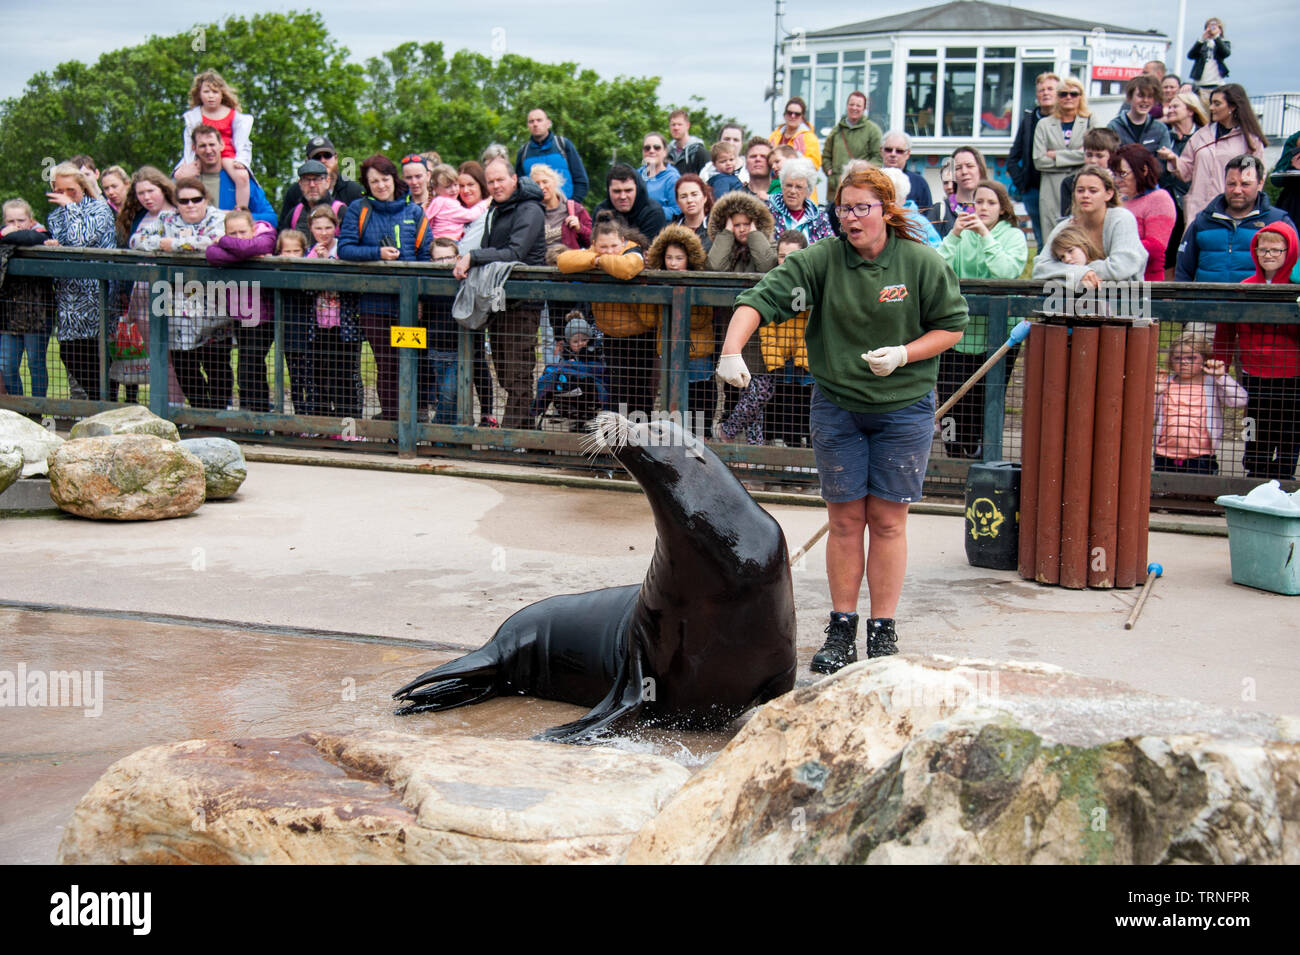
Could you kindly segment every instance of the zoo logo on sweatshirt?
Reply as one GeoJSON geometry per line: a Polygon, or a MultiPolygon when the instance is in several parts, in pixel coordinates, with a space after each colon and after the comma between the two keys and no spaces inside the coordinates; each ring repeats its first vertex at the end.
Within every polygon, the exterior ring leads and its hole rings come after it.
{"type": "Polygon", "coordinates": [[[881,303],[902,301],[908,297],[908,290],[905,284],[895,284],[883,288],[880,293],[878,300],[881,303]]]}

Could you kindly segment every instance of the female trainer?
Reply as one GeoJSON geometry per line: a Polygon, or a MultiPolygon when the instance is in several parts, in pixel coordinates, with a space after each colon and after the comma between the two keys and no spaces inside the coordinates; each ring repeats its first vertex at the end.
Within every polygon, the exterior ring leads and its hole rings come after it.
{"type": "Polygon", "coordinates": [[[921,237],[894,198],[892,183],[880,169],[856,170],[842,178],[835,201],[843,235],[818,242],[792,256],[737,298],[716,374],[726,382],[743,388],[751,377],[739,353],[760,323],[781,322],[810,308],[806,332],[810,369],[815,381],[810,414],[810,429],[830,525],[826,563],[832,604],[826,642],[812,660],[812,670],[829,674],[856,660],[857,605],[865,568],[870,601],[867,655],[874,658],[898,652],[894,619],[906,570],[906,521],[909,503],[920,499],[933,432],[938,355],[959,341],[969,317],[954,271],[921,237]]]}

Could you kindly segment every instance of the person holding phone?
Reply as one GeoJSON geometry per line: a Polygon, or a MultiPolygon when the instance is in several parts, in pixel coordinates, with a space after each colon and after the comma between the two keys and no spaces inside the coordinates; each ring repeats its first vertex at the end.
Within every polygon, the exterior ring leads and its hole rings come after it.
{"type": "Polygon", "coordinates": [[[1202,35],[1189,51],[1188,56],[1194,63],[1189,77],[1204,101],[1208,103],[1210,94],[1227,80],[1229,72],[1224,62],[1231,52],[1231,45],[1224,35],[1222,20],[1212,16],[1205,23],[1202,35]]]}

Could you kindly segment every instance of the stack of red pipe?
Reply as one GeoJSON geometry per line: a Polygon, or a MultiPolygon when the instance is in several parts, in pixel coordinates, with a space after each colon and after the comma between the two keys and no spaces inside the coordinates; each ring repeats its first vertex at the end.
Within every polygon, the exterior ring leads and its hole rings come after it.
{"type": "Polygon", "coordinates": [[[1070,588],[1132,588],[1143,580],[1147,558],[1153,418],[1158,325],[1125,323],[1073,327],[1053,324],[1034,324],[1026,348],[1018,570],[1023,578],[1070,588]]]}

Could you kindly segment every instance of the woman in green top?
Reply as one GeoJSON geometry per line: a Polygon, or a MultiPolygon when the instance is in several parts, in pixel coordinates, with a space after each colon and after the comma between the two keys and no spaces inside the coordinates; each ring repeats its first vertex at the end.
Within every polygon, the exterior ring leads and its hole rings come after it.
{"type": "MultiPolygon", "coordinates": [[[[939,249],[939,253],[952,267],[959,279],[1018,279],[1027,263],[1027,240],[1018,225],[1012,201],[1001,183],[983,179],[974,188],[974,212],[959,215],[939,249]]],[[[961,341],[941,357],[938,384],[940,400],[946,401],[982,364],[990,347],[996,348],[1005,341],[1008,328],[996,328],[991,333],[995,341],[989,341],[988,318],[982,315],[972,317],[961,341]]],[[[981,455],[985,385],[982,378],[951,410],[940,425],[940,431],[948,457],[978,459],[981,455]]],[[[1008,370],[1014,365],[1015,355],[1010,354],[1005,366],[1008,370]]]]}
{"type": "Polygon", "coordinates": [[[934,250],[925,245],[895,200],[891,182],[879,169],[854,170],[841,181],[835,203],[843,234],[792,254],[757,285],[738,296],[718,368],[718,377],[741,388],[751,376],[739,354],[760,323],[782,322],[805,308],[811,310],[805,335],[814,387],[810,426],[830,528],[826,559],[832,605],[827,642],[813,659],[813,670],[830,673],[856,660],[857,605],[865,569],[870,599],[868,657],[897,652],[894,619],[906,568],[906,520],[909,502],[920,498],[933,428],[933,399],[939,354],[958,342],[969,318],[956,276],[934,250]]]}

